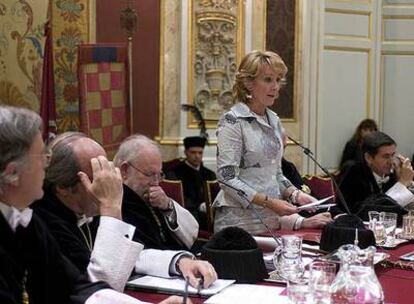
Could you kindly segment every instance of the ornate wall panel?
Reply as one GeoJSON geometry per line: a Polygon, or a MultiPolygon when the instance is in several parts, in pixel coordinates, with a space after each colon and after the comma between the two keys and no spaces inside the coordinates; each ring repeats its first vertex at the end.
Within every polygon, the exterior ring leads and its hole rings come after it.
{"type": "MultiPolygon", "coordinates": [[[[189,7],[189,54],[190,62],[188,66],[188,102],[196,105],[201,111],[207,122],[207,127],[215,128],[219,116],[233,105],[232,86],[238,62],[243,54],[244,16],[244,4],[242,0],[191,0],[189,7]]],[[[188,127],[193,128],[198,127],[190,114],[188,120],[188,127]]]]}
{"type": "Polygon", "coordinates": [[[26,1],[8,0],[2,0],[0,3],[0,104],[6,104],[26,107],[38,111],[40,103],[44,39],[44,24],[46,20],[47,5],[47,1],[30,0],[26,1]]]}
{"type": "Polygon", "coordinates": [[[90,0],[54,0],[52,8],[54,54],[55,84],[56,100],[57,122],[59,132],[71,130],[77,130],[79,127],[79,102],[77,78],[77,45],[81,43],[89,41],[90,0]]]}
{"type": "Polygon", "coordinates": [[[282,57],[288,68],[288,74],[286,78],[286,86],[281,90],[280,95],[276,103],[271,107],[281,118],[288,119],[295,119],[295,108],[294,104],[295,96],[294,90],[295,70],[295,58],[296,12],[296,0],[267,0],[267,10],[266,43],[266,48],[276,52],[282,57]]]}

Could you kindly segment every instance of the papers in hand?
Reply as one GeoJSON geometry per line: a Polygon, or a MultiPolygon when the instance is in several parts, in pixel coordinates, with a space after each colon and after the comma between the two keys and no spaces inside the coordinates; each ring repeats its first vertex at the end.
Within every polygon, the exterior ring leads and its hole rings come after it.
{"type": "MultiPolygon", "coordinates": [[[[148,289],[166,293],[183,294],[185,287],[185,280],[182,278],[163,278],[151,276],[143,276],[128,282],[127,287],[134,289],[148,289]]],[[[209,288],[201,289],[200,292],[195,288],[191,286],[188,287],[188,294],[193,295],[210,296],[215,294],[235,282],[235,280],[229,280],[217,279],[209,288]]]]}
{"type": "MultiPolygon", "coordinates": [[[[299,211],[310,209],[317,209],[323,206],[317,206],[333,198],[335,196],[333,195],[328,197],[327,197],[323,199],[316,201],[315,202],[300,206],[296,209],[299,211]]],[[[328,207],[330,206],[326,205],[324,206],[328,207]]],[[[333,205],[335,205],[334,203],[333,205]]]]}

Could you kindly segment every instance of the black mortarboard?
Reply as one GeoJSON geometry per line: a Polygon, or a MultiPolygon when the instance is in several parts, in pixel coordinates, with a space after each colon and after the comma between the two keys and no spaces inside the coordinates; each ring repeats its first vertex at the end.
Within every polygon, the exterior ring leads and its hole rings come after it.
{"type": "Polygon", "coordinates": [[[198,136],[193,136],[189,137],[185,137],[184,140],[184,145],[185,149],[187,149],[193,147],[200,147],[204,148],[206,142],[206,138],[198,136]]]}
{"type": "Polygon", "coordinates": [[[224,279],[234,279],[239,283],[255,283],[269,277],[264,263],[262,251],[258,247],[256,242],[250,234],[241,228],[235,227],[228,227],[215,234],[207,243],[203,248],[201,252],[201,258],[208,261],[214,266],[219,278],[224,279]]]}
{"type": "Polygon", "coordinates": [[[332,222],[328,224],[323,228],[321,236],[320,245],[320,249],[324,250],[329,252],[339,248],[341,246],[347,244],[354,244],[355,239],[356,235],[356,229],[358,232],[358,246],[363,249],[375,244],[375,239],[374,235],[372,231],[366,228],[362,220],[358,217],[354,215],[341,215],[332,222]]]}

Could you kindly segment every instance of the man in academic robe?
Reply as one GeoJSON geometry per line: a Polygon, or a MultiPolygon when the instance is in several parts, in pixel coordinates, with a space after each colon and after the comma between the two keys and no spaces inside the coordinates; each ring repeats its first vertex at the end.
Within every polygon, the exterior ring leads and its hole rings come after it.
{"type": "Polygon", "coordinates": [[[142,135],[132,135],[123,141],[114,159],[115,165],[120,169],[124,185],[124,193],[122,211],[123,220],[135,226],[136,230],[133,238],[143,244],[147,248],[181,250],[190,249],[197,238],[199,225],[196,220],[189,211],[182,207],[172,199],[168,197],[159,185],[160,180],[163,178],[161,153],[156,143],[147,137],[142,135]]]}
{"type": "MultiPolygon", "coordinates": [[[[90,304],[101,303],[105,300],[115,304],[141,303],[139,301],[110,289],[106,283],[101,282],[91,283],[78,270],[61,252],[57,243],[40,218],[33,213],[29,206],[34,200],[39,199],[43,196],[42,184],[50,155],[46,149],[41,136],[41,118],[35,113],[29,110],[12,107],[0,106],[0,260],[0,303],[7,304],[29,303],[33,304],[80,303],[90,304]]],[[[177,297],[163,303],[182,303],[177,297]]]]}
{"type": "Polygon", "coordinates": [[[391,137],[382,132],[377,131],[369,134],[363,139],[362,148],[364,159],[360,162],[354,163],[344,167],[340,174],[340,178],[339,187],[349,208],[352,213],[356,213],[361,207],[361,203],[371,195],[383,193],[395,200],[401,206],[407,208],[410,203],[414,202],[414,195],[407,188],[412,185],[414,173],[410,160],[402,156],[396,154],[396,143],[391,137]]]}
{"type": "Polygon", "coordinates": [[[122,180],[119,169],[106,159],[106,154],[103,148],[96,142],[82,133],[76,132],[66,132],[56,137],[48,147],[52,154],[50,165],[46,171],[45,194],[43,198],[34,204],[34,210],[47,224],[52,233],[58,241],[64,254],[76,265],[81,272],[86,272],[92,281],[102,280],[110,284],[114,289],[122,291],[135,265],[136,271],[147,274],[167,277],[180,274],[190,278],[195,287],[198,282],[196,275],[201,274],[209,285],[216,277],[211,265],[203,261],[194,261],[192,253],[180,251],[143,250],[143,245],[132,240],[135,231],[135,227],[122,221],[121,208],[123,191],[122,180]],[[97,216],[94,222],[99,221],[99,228],[91,222],[93,216],[97,216]],[[150,263],[151,260],[158,263],[150,263]]]}
{"type": "Polygon", "coordinates": [[[204,166],[202,161],[204,149],[206,141],[205,137],[195,136],[184,138],[184,151],[186,158],[182,161],[170,172],[166,172],[167,178],[182,180],[185,203],[184,202],[185,208],[189,210],[199,223],[201,229],[207,230],[207,220],[204,183],[208,181],[216,180],[216,174],[211,170],[205,167],[204,166]]]}

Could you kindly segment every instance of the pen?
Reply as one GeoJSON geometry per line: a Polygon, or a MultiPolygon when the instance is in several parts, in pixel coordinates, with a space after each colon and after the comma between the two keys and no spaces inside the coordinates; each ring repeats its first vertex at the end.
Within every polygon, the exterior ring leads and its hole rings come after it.
{"type": "Polygon", "coordinates": [[[204,286],[203,287],[204,283],[204,278],[205,277],[201,276],[197,290],[198,295],[200,295],[201,290],[204,286]]]}
{"type": "Polygon", "coordinates": [[[186,304],[187,304],[188,292],[189,282],[189,278],[188,275],[185,279],[185,286],[183,298],[183,302],[181,303],[186,304]]]}

